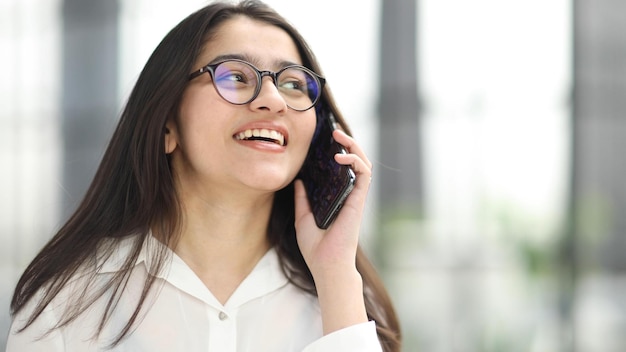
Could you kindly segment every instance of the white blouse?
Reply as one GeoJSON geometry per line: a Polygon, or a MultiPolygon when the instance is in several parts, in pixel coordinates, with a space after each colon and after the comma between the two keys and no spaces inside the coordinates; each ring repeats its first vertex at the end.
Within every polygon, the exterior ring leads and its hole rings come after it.
{"type": "MultiPolygon", "coordinates": [[[[322,336],[321,314],[317,298],[301,290],[289,282],[282,271],[276,251],[271,248],[223,306],[182,259],[172,252],[172,261],[158,277],[155,293],[147,299],[144,307],[149,307],[134,330],[111,351],[189,352],[198,351],[221,352],[298,351],[307,352],[328,351],[354,352],[382,351],[377,335],[374,322],[359,324],[322,336]]],[[[34,303],[29,303],[14,319],[8,339],[6,352],[49,351],[104,351],[126,323],[140,295],[150,262],[147,245],[162,245],[155,238],[148,236],[118,305],[99,336],[94,336],[110,293],[100,298],[73,322],[48,334],[44,334],[58,322],[60,316],[78,292],[71,290],[82,285],[70,285],[61,292],[30,327],[20,333],[16,332],[33,309],[34,303]]],[[[96,281],[104,280],[120,269],[121,262],[130,249],[133,238],[121,241],[115,255],[107,260],[97,274],[96,281]]]]}

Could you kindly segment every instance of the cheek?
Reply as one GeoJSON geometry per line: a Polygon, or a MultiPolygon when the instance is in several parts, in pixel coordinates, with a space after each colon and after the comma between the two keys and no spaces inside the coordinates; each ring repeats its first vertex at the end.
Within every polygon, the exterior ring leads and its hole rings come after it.
{"type": "Polygon", "coordinates": [[[302,159],[302,164],[306,156],[309,148],[312,141],[316,126],[316,117],[314,112],[309,116],[302,120],[300,135],[301,134],[300,138],[302,141],[301,146],[300,144],[302,159]]]}
{"type": "Polygon", "coordinates": [[[214,116],[221,116],[219,109],[223,109],[226,104],[212,89],[211,83],[201,82],[196,82],[197,84],[187,88],[183,94],[179,110],[179,120],[183,123],[204,125],[209,124],[214,120],[214,116]]]}
{"type": "Polygon", "coordinates": [[[179,110],[178,123],[180,134],[181,143],[188,146],[196,144],[203,145],[217,137],[212,135],[224,130],[223,121],[219,117],[225,115],[219,109],[219,105],[213,103],[210,98],[200,94],[190,95],[184,98],[179,110]]]}
{"type": "Polygon", "coordinates": [[[307,131],[309,138],[309,142],[311,141],[316,129],[318,119],[316,113],[315,108],[311,108],[311,109],[307,111],[307,115],[304,120],[306,128],[304,129],[307,131]]]}
{"type": "Polygon", "coordinates": [[[306,129],[306,135],[305,139],[307,140],[307,148],[308,150],[308,146],[311,144],[315,131],[316,127],[316,123],[314,118],[313,121],[309,123],[306,129]]]}
{"type": "Polygon", "coordinates": [[[306,141],[307,147],[311,143],[313,136],[315,132],[317,122],[317,118],[314,110],[313,109],[306,111],[307,115],[302,117],[299,124],[300,132],[302,136],[301,138],[306,141]]]}

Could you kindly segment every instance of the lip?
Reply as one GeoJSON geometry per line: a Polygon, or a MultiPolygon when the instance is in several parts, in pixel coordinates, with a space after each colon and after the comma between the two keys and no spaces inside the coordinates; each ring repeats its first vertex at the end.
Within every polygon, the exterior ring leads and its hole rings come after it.
{"type": "MultiPolygon", "coordinates": [[[[237,142],[247,145],[259,147],[262,149],[283,149],[289,144],[289,136],[286,127],[272,122],[256,121],[258,122],[249,123],[241,126],[232,134],[232,138],[237,142]],[[280,133],[284,139],[284,143],[281,145],[277,143],[274,143],[261,140],[251,140],[239,139],[239,135],[252,130],[266,130],[273,134],[273,131],[280,133]]],[[[273,136],[277,136],[274,133],[273,136]]]]}

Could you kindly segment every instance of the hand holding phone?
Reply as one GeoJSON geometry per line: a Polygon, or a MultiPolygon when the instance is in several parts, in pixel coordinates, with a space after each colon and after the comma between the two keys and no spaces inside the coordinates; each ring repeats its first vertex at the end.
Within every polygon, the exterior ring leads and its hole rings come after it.
{"type": "Polygon", "coordinates": [[[345,200],[354,187],[356,176],[350,167],[337,163],[333,157],[338,153],[346,153],[345,149],[332,138],[332,132],[336,127],[336,122],[331,114],[321,109],[317,128],[306,159],[299,175],[303,182],[317,226],[322,229],[328,228],[338,214],[345,200]]]}

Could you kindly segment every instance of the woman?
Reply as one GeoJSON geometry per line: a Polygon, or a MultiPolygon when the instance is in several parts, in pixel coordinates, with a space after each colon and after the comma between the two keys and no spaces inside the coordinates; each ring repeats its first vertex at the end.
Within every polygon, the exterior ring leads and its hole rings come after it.
{"type": "Polygon", "coordinates": [[[334,137],[349,153],[335,156],[338,163],[351,166],[357,177],[356,185],[334,223],[326,231],[316,227],[301,181],[296,179],[320,119],[314,106],[331,110],[344,130],[349,131],[323,82],[317,62],[302,37],[284,19],[262,3],[248,0],[239,4],[215,3],[195,12],[173,29],[154,51],[137,81],[93,182],[79,208],[26,269],[15,290],[11,308],[14,316],[7,351],[93,351],[107,349],[122,351],[375,351],[400,351],[398,322],[384,287],[358,246],[359,228],[371,176],[371,164],[357,143],[346,133],[334,131],[334,137]],[[305,77],[310,85],[307,91],[293,77],[305,77]],[[246,83],[250,90],[235,88],[246,83]]]}

